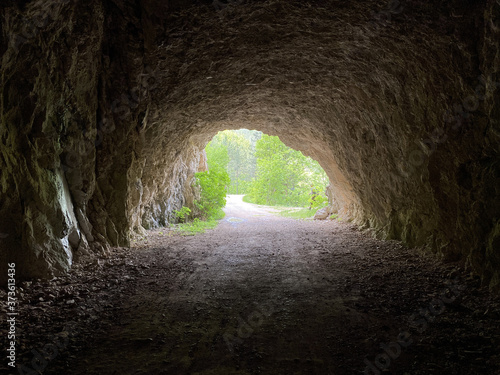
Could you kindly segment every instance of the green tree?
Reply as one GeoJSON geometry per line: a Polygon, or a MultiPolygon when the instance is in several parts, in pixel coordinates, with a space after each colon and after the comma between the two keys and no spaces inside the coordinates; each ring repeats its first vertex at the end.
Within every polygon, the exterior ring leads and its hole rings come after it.
{"type": "Polygon", "coordinates": [[[275,136],[264,135],[256,142],[256,149],[257,167],[256,176],[252,183],[249,200],[259,204],[297,206],[313,206],[317,208],[326,202],[324,191],[328,180],[325,173],[317,162],[305,156],[301,152],[291,149],[284,144],[275,136]]]}
{"type": "Polygon", "coordinates": [[[210,141],[205,149],[207,155],[207,159],[208,169],[220,167],[226,170],[229,162],[229,156],[227,147],[224,143],[210,141]]]}
{"type": "Polygon", "coordinates": [[[200,188],[200,199],[195,202],[202,215],[202,219],[207,220],[216,219],[220,219],[224,217],[224,213],[222,209],[226,204],[226,186],[230,184],[230,179],[225,169],[220,165],[212,163],[212,164],[209,170],[204,172],[199,172],[195,174],[197,184],[200,188]]]}
{"type": "Polygon", "coordinates": [[[207,156],[208,171],[195,173],[196,183],[200,189],[200,199],[195,202],[196,206],[200,211],[203,220],[220,219],[224,217],[224,213],[222,209],[226,203],[227,186],[231,183],[227,172],[227,168],[229,161],[229,157],[227,147],[223,144],[210,142],[205,149],[207,156]]]}
{"type": "Polygon", "coordinates": [[[228,159],[226,164],[218,162],[219,165],[225,165],[232,183],[228,186],[228,193],[233,194],[244,194],[248,192],[249,186],[252,178],[255,172],[255,159],[250,140],[246,136],[238,131],[224,131],[218,133],[207,146],[207,156],[209,160],[219,155],[224,147],[227,151],[228,159]],[[211,153],[215,156],[209,156],[209,148],[211,153]]]}
{"type": "Polygon", "coordinates": [[[260,204],[310,207],[316,209],[328,204],[324,189],[328,183],[328,178],[319,163],[288,147],[280,141],[278,137],[265,135],[260,132],[241,129],[240,130],[219,132],[206,147],[209,170],[217,174],[223,170],[227,172],[230,181],[221,179],[227,182],[227,193],[232,194],[247,194],[247,200],[260,204]]]}

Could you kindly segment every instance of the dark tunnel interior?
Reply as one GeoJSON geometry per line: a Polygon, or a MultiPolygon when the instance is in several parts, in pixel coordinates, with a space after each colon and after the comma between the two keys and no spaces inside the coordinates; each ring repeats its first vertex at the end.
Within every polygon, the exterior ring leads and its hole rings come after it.
{"type": "MultiPolygon", "coordinates": [[[[388,252],[402,253],[406,263],[422,265],[422,272],[451,264],[471,281],[491,307],[469,308],[470,314],[483,309],[491,340],[472,350],[479,367],[466,368],[463,357],[431,371],[438,373],[498,373],[500,358],[487,355],[500,347],[499,315],[493,312],[500,282],[500,2],[493,0],[354,0],[212,0],[208,1],[112,0],[8,0],[0,5],[2,19],[0,39],[1,73],[0,180],[0,282],[8,294],[9,264],[15,264],[16,281],[31,296],[28,286],[73,276],[86,270],[108,286],[100,259],[122,259],[120,265],[137,259],[137,240],[159,231],[175,219],[175,211],[186,205],[193,209],[198,192],[192,183],[206,145],[219,130],[250,128],[278,136],[287,145],[318,161],[330,179],[328,211],[342,220],[336,230],[321,222],[315,228],[295,230],[307,239],[311,230],[332,254],[337,250],[344,224],[380,245],[383,262],[399,264],[388,252]]],[[[228,364],[197,368],[192,357],[179,354],[163,370],[139,370],[135,373],[251,374],[298,373],[310,374],[403,373],[412,367],[364,366],[357,356],[343,371],[326,362],[324,348],[310,364],[297,354],[282,366],[267,370],[247,364],[273,352],[269,339],[253,355],[243,351],[237,368],[228,364]]],[[[170,248],[178,267],[190,267],[182,259],[182,241],[174,238],[170,248]]],[[[288,262],[296,261],[298,290],[304,290],[299,249],[287,255],[288,262]]],[[[334,264],[318,260],[317,274],[325,278],[336,272],[334,264]]],[[[215,272],[205,283],[217,279],[224,291],[220,298],[232,293],[215,272]]],[[[313,312],[292,298],[293,309],[313,312]]],[[[368,311],[354,318],[371,325],[368,311]]],[[[214,240],[218,245],[238,240],[228,236],[214,240]]],[[[357,337],[349,341],[346,330],[344,347],[356,346],[357,337]]],[[[246,241],[259,241],[260,232],[251,232],[246,241]]],[[[276,222],[275,232],[288,230],[286,225],[276,222]]],[[[399,267],[397,273],[404,280],[406,266],[399,267]]],[[[293,266],[275,263],[282,272],[293,266]]],[[[345,302],[357,303],[347,291],[345,302]]],[[[169,281],[168,268],[158,271],[169,281]]],[[[290,286],[283,280],[282,296],[290,286]]],[[[315,341],[305,332],[301,340],[315,341]]],[[[263,326],[271,324],[262,312],[263,326]]],[[[408,337],[402,334],[398,351],[408,337]]],[[[192,239],[202,249],[203,240],[192,239]]],[[[155,304],[154,298],[138,302],[155,304]]],[[[407,366],[419,360],[405,359],[407,366]]]]}

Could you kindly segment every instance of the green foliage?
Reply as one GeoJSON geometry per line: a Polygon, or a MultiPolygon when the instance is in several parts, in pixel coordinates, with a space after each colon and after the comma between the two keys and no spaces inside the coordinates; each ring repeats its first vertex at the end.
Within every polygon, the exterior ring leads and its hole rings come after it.
{"type": "Polygon", "coordinates": [[[316,209],[324,206],[327,202],[325,191],[328,179],[325,173],[317,162],[299,152],[288,147],[280,141],[278,137],[274,136],[263,135],[256,143],[257,170],[247,200],[253,203],[269,205],[299,206],[304,207],[308,206],[316,209]]]}
{"type": "Polygon", "coordinates": [[[304,219],[308,218],[313,217],[316,212],[316,211],[311,209],[305,208],[298,210],[284,210],[280,212],[279,211],[279,215],[286,217],[297,219],[304,219]]]}
{"type": "Polygon", "coordinates": [[[208,229],[212,229],[216,227],[218,223],[218,220],[213,219],[206,221],[200,220],[199,218],[195,218],[192,222],[189,222],[177,225],[176,230],[178,232],[182,235],[194,235],[200,233],[204,233],[208,229]]]}
{"type": "Polygon", "coordinates": [[[200,199],[194,202],[200,213],[200,217],[188,222],[191,211],[188,207],[183,207],[179,210],[174,212],[181,224],[176,225],[176,230],[184,235],[192,235],[203,232],[216,226],[219,220],[224,217],[224,213],[222,209],[226,203],[226,193],[227,187],[230,183],[229,175],[226,170],[229,160],[227,148],[225,145],[214,145],[210,144],[206,147],[208,171],[195,173],[195,184],[200,188],[200,199]]]}
{"type": "Polygon", "coordinates": [[[179,210],[173,211],[180,223],[175,226],[176,230],[184,235],[192,235],[203,232],[207,229],[214,228],[217,224],[217,220],[224,218],[224,213],[222,209],[226,203],[226,193],[227,187],[230,183],[230,179],[226,170],[229,160],[227,149],[224,145],[220,146],[214,146],[209,144],[206,149],[207,157],[208,171],[195,173],[195,184],[200,188],[200,199],[194,202],[201,216],[188,223],[189,216],[191,215],[191,209],[184,206],[179,210]]]}
{"type": "Polygon", "coordinates": [[[209,142],[205,149],[207,155],[207,159],[208,169],[219,168],[226,170],[229,163],[229,157],[227,145],[217,141],[214,142],[215,138],[210,142],[209,142]]]}
{"type": "Polygon", "coordinates": [[[227,131],[219,132],[206,147],[207,157],[209,161],[209,168],[211,168],[211,164],[216,164],[226,169],[232,182],[228,185],[228,194],[245,194],[249,192],[251,185],[251,181],[255,174],[256,165],[255,152],[255,144],[262,134],[261,132],[246,130],[248,129],[242,129],[235,131],[227,131]]]}
{"type": "Polygon", "coordinates": [[[176,216],[179,220],[179,222],[186,222],[190,215],[191,211],[188,207],[184,206],[179,210],[175,210],[173,211],[176,216]]]}
{"type": "Polygon", "coordinates": [[[251,200],[253,199],[248,195],[244,195],[242,199],[243,202],[250,203],[255,203],[251,200]]]}
{"type": "Polygon", "coordinates": [[[265,135],[260,132],[241,129],[240,130],[219,132],[206,147],[209,171],[204,174],[197,174],[197,178],[202,190],[202,198],[196,205],[205,213],[204,218],[223,217],[222,208],[225,204],[225,193],[234,194],[245,194],[244,201],[258,204],[307,207],[314,211],[327,205],[325,190],[328,180],[326,174],[317,162],[305,156],[301,152],[291,149],[281,142],[278,137],[265,135]],[[222,192],[221,183],[227,188],[222,192]]]}
{"type": "MultiPolygon", "coordinates": [[[[315,210],[325,207],[328,205],[328,199],[325,194],[311,194],[308,200],[310,209],[315,210]]],[[[321,192],[320,187],[317,186],[312,188],[314,192],[321,192]]]]}
{"type": "Polygon", "coordinates": [[[211,167],[208,171],[196,173],[195,175],[197,183],[201,190],[201,198],[194,203],[200,211],[203,219],[209,220],[212,219],[220,219],[225,216],[222,210],[226,203],[226,188],[230,181],[228,174],[221,166],[215,163],[212,163],[211,167]]]}

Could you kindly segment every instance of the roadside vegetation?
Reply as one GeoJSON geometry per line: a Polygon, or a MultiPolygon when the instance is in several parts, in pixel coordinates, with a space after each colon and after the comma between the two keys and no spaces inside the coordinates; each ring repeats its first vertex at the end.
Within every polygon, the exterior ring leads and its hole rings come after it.
{"type": "Polygon", "coordinates": [[[311,207],[314,211],[327,205],[327,199],[325,191],[329,181],[325,173],[317,161],[305,156],[299,151],[294,150],[285,145],[277,136],[270,136],[258,131],[239,129],[241,130],[219,132],[206,147],[208,160],[214,164],[225,165],[230,179],[227,189],[227,194],[241,194],[245,195],[244,201],[255,204],[292,207],[311,207]]]}
{"type": "Polygon", "coordinates": [[[224,217],[223,207],[226,203],[226,194],[242,194],[245,202],[263,205],[296,208],[280,212],[282,216],[297,218],[307,218],[313,216],[316,210],[326,206],[328,202],[325,191],[329,181],[325,173],[317,161],[305,156],[300,152],[287,147],[277,136],[270,136],[258,131],[242,129],[219,132],[206,147],[208,171],[195,174],[196,182],[200,190],[200,199],[195,202],[198,217],[191,220],[193,214],[186,206],[175,212],[179,222],[176,226],[177,230],[184,234],[196,234],[216,226],[218,221],[224,217]]]}
{"type": "MultiPolygon", "coordinates": [[[[286,210],[286,209],[279,212],[279,215],[286,217],[297,219],[305,219],[312,218],[316,212],[316,211],[311,209],[305,208],[301,208],[303,209],[296,209],[286,210]]],[[[338,216],[333,214],[329,216],[330,221],[331,220],[336,219],[337,217],[338,216]]]]}
{"type": "Polygon", "coordinates": [[[256,163],[256,168],[248,194],[247,201],[252,203],[268,205],[298,207],[309,207],[314,210],[327,206],[327,198],[325,192],[328,181],[326,174],[317,161],[305,156],[300,152],[287,147],[278,137],[264,134],[256,143],[255,151],[256,163]]]}
{"type": "Polygon", "coordinates": [[[217,224],[224,216],[223,208],[226,204],[227,187],[231,182],[227,170],[229,162],[229,156],[225,147],[207,149],[207,156],[208,170],[204,172],[195,173],[195,183],[198,187],[200,191],[200,199],[195,201],[195,205],[199,215],[191,221],[191,210],[187,207],[182,207],[179,211],[174,211],[180,223],[175,225],[176,230],[182,234],[187,235],[192,235],[205,232],[205,230],[214,228],[217,224]]]}

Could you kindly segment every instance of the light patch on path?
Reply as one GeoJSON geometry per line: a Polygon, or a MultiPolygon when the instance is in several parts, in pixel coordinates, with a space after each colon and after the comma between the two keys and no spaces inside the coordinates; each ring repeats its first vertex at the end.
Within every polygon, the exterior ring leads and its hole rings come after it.
{"type": "Polygon", "coordinates": [[[226,215],[222,222],[236,225],[242,223],[251,223],[259,221],[280,220],[288,220],[277,215],[280,211],[273,207],[253,204],[245,202],[243,200],[244,195],[228,195],[226,199],[227,200],[226,207],[223,209],[226,215]]]}

